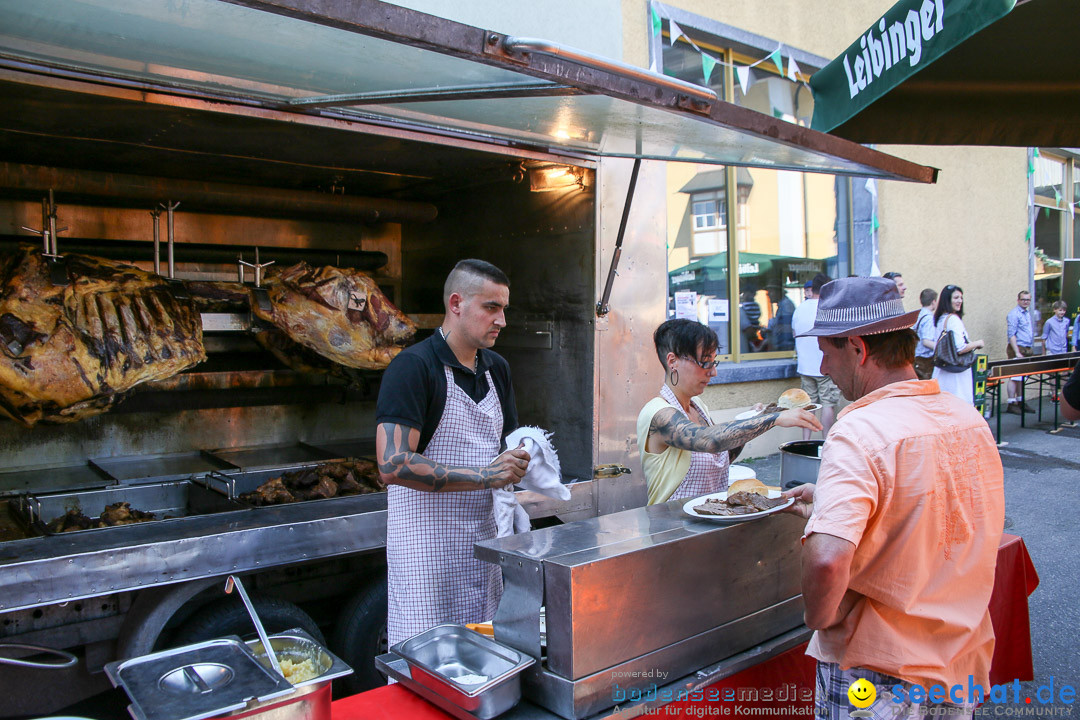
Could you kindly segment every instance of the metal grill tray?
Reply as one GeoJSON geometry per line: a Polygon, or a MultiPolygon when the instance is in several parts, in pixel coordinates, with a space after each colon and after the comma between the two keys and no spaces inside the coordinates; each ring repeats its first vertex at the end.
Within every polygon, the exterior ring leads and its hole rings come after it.
{"type": "MultiPolygon", "coordinates": [[[[284,444],[228,448],[210,450],[204,453],[225,464],[226,468],[241,469],[245,471],[317,464],[328,461],[346,459],[342,456],[325,449],[301,442],[284,444]]],[[[225,468],[215,468],[220,470],[225,468]]]]}
{"type": "MultiPolygon", "coordinates": [[[[315,462],[286,467],[278,467],[273,469],[263,470],[231,472],[213,472],[201,477],[193,478],[193,482],[204,485],[211,490],[246,507],[253,507],[238,499],[241,494],[252,492],[269,480],[292,471],[315,467],[332,461],[315,462]]],[[[300,501],[305,503],[325,501],[371,493],[352,493],[331,498],[300,501]]],[[[274,505],[267,505],[261,507],[275,507],[291,503],[282,503],[274,505]]]]}
{"type": "Polygon", "coordinates": [[[234,469],[238,467],[204,452],[191,452],[160,454],[152,454],[91,459],[89,464],[120,483],[157,482],[186,479],[194,474],[207,472],[213,470],[234,469]]]}
{"type": "MultiPolygon", "coordinates": [[[[154,514],[158,519],[149,522],[165,522],[193,515],[202,515],[244,509],[248,507],[194,483],[185,480],[114,487],[86,491],[23,496],[13,501],[9,507],[17,519],[32,532],[42,535],[67,534],[51,532],[46,526],[52,520],[63,515],[70,509],[78,508],[83,514],[93,518],[100,515],[107,505],[123,501],[128,502],[131,508],[154,514]]],[[[122,525],[69,532],[90,532],[115,531],[131,525],[122,525]]]]}
{"type": "Polygon", "coordinates": [[[84,461],[80,463],[67,465],[6,468],[0,475],[0,496],[15,496],[39,492],[70,491],[104,487],[115,484],[115,480],[84,461]]]}

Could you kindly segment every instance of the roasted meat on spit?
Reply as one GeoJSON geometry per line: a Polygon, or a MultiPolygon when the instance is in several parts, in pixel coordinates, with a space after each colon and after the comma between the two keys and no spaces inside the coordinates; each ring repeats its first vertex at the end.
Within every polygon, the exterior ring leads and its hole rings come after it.
{"type": "Polygon", "coordinates": [[[107,411],[131,388],[143,382],[164,379],[205,360],[200,319],[193,306],[166,278],[126,265],[88,256],[66,255],[55,268],[37,249],[25,248],[0,260],[0,410],[29,427],[41,421],[69,422],[107,411]],[[68,282],[54,285],[52,271],[61,271],[68,282]]]}
{"type": "Polygon", "coordinates": [[[346,367],[365,369],[384,369],[416,331],[416,325],[389,302],[371,278],[360,271],[331,267],[313,268],[302,262],[296,265],[271,273],[264,285],[271,303],[269,312],[252,302],[252,310],[259,317],[275,326],[291,340],[323,357],[346,367]]]}

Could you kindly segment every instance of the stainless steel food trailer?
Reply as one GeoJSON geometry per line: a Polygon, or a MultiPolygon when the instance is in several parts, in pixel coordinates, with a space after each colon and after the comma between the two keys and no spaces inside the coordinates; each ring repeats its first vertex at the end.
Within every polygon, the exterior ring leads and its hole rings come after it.
{"type": "MultiPolygon", "coordinates": [[[[306,262],[366,268],[400,308],[431,330],[441,310],[441,281],[456,258],[480,255],[509,271],[514,303],[497,349],[511,362],[521,419],[554,430],[571,501],[521,495],[537,526],[584,519],[644,505],[644,480],[610,465],[634,465],[633,418],[652,391],[639,367],[652,329],[664,317],[663,160],[742,165],[932,182],[936,171],[723,102],[709,90],[545,41],[504,35],[371,0],[55,0],[49,3],[0,3],[0,243],[38,242],[52,255],[77,252],[120,259],[188,280],[234,280],[253,264],[306,262]]],[[[67,535],[26,537],[7,520],[0,548],[0,640],[76,649],[84,662],[67,678],[53,681],[58,705],[101,685],[100,667],[114,657],[138,655],[180,639],[218,603],[218,579],[239,571],[265,596],[299,605],[312,623],[332,631],[331,646],[356,666],[379,649],[385,496],[378,494],[273,508],[247,508],[67,535]]],[[[350,383],[285,368],[252,342],[250,313],[203,315],[208,362],[178,376],[141,386],[109,413],[71,424],[24,426],[0,421],[0,493],[9,509],[32,513],[30,498],[205,478],[213,472],[270,471],[371,452],[378,372],[359,373],[350,383]]],[[[13,690],[7,712],[47,711],[12,671],[0,680],[13,690]]]]}

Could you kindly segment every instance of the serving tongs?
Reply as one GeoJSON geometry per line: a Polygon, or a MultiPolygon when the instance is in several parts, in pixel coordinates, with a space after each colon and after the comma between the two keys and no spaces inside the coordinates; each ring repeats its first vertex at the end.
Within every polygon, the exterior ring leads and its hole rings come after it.
{"type": "Polygon", "coordinates": [[[230,594],[235,586],[255,626],[260,640],[274,670],[278,675],[283,676],[280,666],[265,629],[258,616],[243,585],[238,577],[234,575],[230,575],[227,580],[224,593],[230,594]]]}

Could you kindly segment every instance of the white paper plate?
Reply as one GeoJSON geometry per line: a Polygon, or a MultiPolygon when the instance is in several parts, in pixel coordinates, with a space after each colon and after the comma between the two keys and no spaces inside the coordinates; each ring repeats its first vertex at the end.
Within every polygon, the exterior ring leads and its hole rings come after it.
{"type": "MultiPolygon", "coordinates": [[[[762,412],[753,410],[749,410],[738,414],[732,419],[737,420],[743,420],[750,419],[759,415],[762,412]]],[[[823,407],[819,404],[811,403],[803,408],[801,408],[809,412],[813,412],[823,407]]]]}
{"type": "MultiPolygon", "coordinates": [[[[706,501],[715,499],[722,500],[727,500],[727,492],[720,492],[697,497],[684,503],[683,508],[685,513],[695,518],[725,523],[745,522],[776,513],[792,505],[795,500],[792,496],[785,504],[764,511],[743,515],[724,516],[700,514],[693,509],[706,501]]],[[[782,493],[776,490],[770,490],[768,498],[779,498],[782,493]]]]}
{"type": "Polygon", "coordinates": [[[729,472],[728,476],[729,480],[729,484],[739,480],[752,479],[756,478],[756,473],[753,468],[745,465],[737,464],[732,464],[729,468],[729,472]]]}

